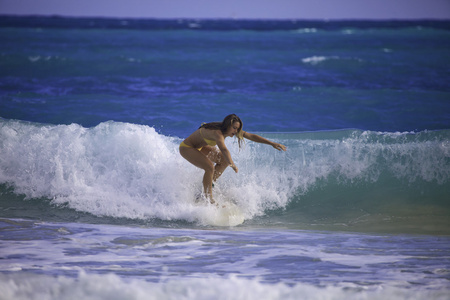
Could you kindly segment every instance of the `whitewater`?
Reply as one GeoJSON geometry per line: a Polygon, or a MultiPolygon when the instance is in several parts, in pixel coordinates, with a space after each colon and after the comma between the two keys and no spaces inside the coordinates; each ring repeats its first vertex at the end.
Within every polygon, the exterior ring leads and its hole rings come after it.
{"type": "MultiPolygon", "coordinates": [[[[349,130],[336,132],[275,134],[271,135],[290,149],[286,154],[275,152],[262,145],[248,143],[243,151],[239,152],[236,142],[230,141],[228,146],[240,167],[239,176],[227,172],[217,185],[216,193],[235,200],[245,214],[246,219],[251,220],[269,212],[288,208],[301,214],[310,195],[321,190],[314,200],[316,205],[330,206],[321,212],[349,224],[362,216],[360,210],[368,217],[377,213],[384,217],[399,218],[403,217],[405,200],[412,227],[415,214],[440,207],[441,212],[433,214],[433,221],[440,225],[435,230],[446,232],[448,207],[445,195],[448,188],[449,169],[447,161],[450,150],[447,131],[412,133],[389,133],[349,130]],[[333,193],[351,189],[361,190],[361,195],[348,191],[344,200],[334,199],[333,193]],[[337,201],[346,205],[344,216],[339,216],[336,211],[337,201]],[[426,193],[427,198],[415,199],[414,193],[426,193]]],[[[57,207],[64,207],[96,216],[142,220],[158,219],[163,221],[176,220],[201,223],[202,215],[210,214],[211,207],[198,208],[193,201],[201,189],[201,170],[191,168],[178,154],[179,139],[158,134],[152,127],[114,122],[102,123],[92,129],[76,125],[44,125],[18,121],[1,120],[0,134],[1,166],[0,178],[6,191],[10,187],[30,201],[46,201],[57,207]]],[[[299,228],[306,223],[298,214],[290,223],[299,228]]]]}

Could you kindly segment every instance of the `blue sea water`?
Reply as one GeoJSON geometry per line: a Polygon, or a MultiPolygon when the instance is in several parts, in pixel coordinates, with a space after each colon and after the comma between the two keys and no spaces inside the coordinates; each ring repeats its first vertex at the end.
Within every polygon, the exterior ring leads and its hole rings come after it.
{"type": "Polygon", "coordinates": [[[450,292],[450,71],[450,21],[298,21],[93,19],[0,16],[0,291],[0,299],[290,299],[448,299],[450,292]],[[194,205],[194,198],[201,189],[202,171],[187,163],[178,153],[178,144],[203,122],[218,121],[231,112],[240,115],[246,130],[287,145],[286,153],[248,141],[240,152],[234,139],[226,141],[240,172],[226,171],[213,190],[219,199],[233,199],[245,216],[244,224],[232,227],[214,227],[208,221],[220,208],[194,205]]]}

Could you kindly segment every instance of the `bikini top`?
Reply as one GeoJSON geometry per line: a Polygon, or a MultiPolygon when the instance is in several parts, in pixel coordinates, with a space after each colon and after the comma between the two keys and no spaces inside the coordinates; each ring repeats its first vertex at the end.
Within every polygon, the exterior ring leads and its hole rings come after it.
{"type": "Polygon", "coordinates": [[[202,128],[200,128],[200,133],[203,139],[206,143],[207,145],[212,146],[216,146],[216,141],[209,139],[204,138],[203,134],[202,133],[202,128]]]}

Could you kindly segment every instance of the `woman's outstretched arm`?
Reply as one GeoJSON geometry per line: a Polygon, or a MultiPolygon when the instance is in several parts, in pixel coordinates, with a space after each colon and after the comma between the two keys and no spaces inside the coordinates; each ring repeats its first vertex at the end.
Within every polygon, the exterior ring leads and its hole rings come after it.
{"type": "Polygon", "coordinates": [[[273,142],[260,136],[256,134],[253,134],[248,132],[244,132],[244,138],[246,138],[250,140],[258,143],[262,143],[270,145],[276,149],[280,151],[282,151],[280,150],[286,151],[286,146],[283,145],[278,143],[273,142]]]}

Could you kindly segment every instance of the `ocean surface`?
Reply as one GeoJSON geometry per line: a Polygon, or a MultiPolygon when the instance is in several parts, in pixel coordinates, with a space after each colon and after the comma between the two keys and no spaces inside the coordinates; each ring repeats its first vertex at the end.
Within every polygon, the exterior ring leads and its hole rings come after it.
{"type": "Polygon", "coordinates": [[[161,20],[0,16],[0,299],[450,299],[450,21],[337,21],[161,20]],[[218,200],[234,201],[245,217],[243,225],[218,227],[209,222],[221,207],[196,204],[194,200],[201,189],[202,171],[189,164],[178,153],[178,144],[203,122],[219,121],[232,112],[243,119],[244,129],[288,146],[286,153],[250,141],[239,151],[236,140],[225,140],[240,173],[228,169],[213,188],[218,200]]]}

